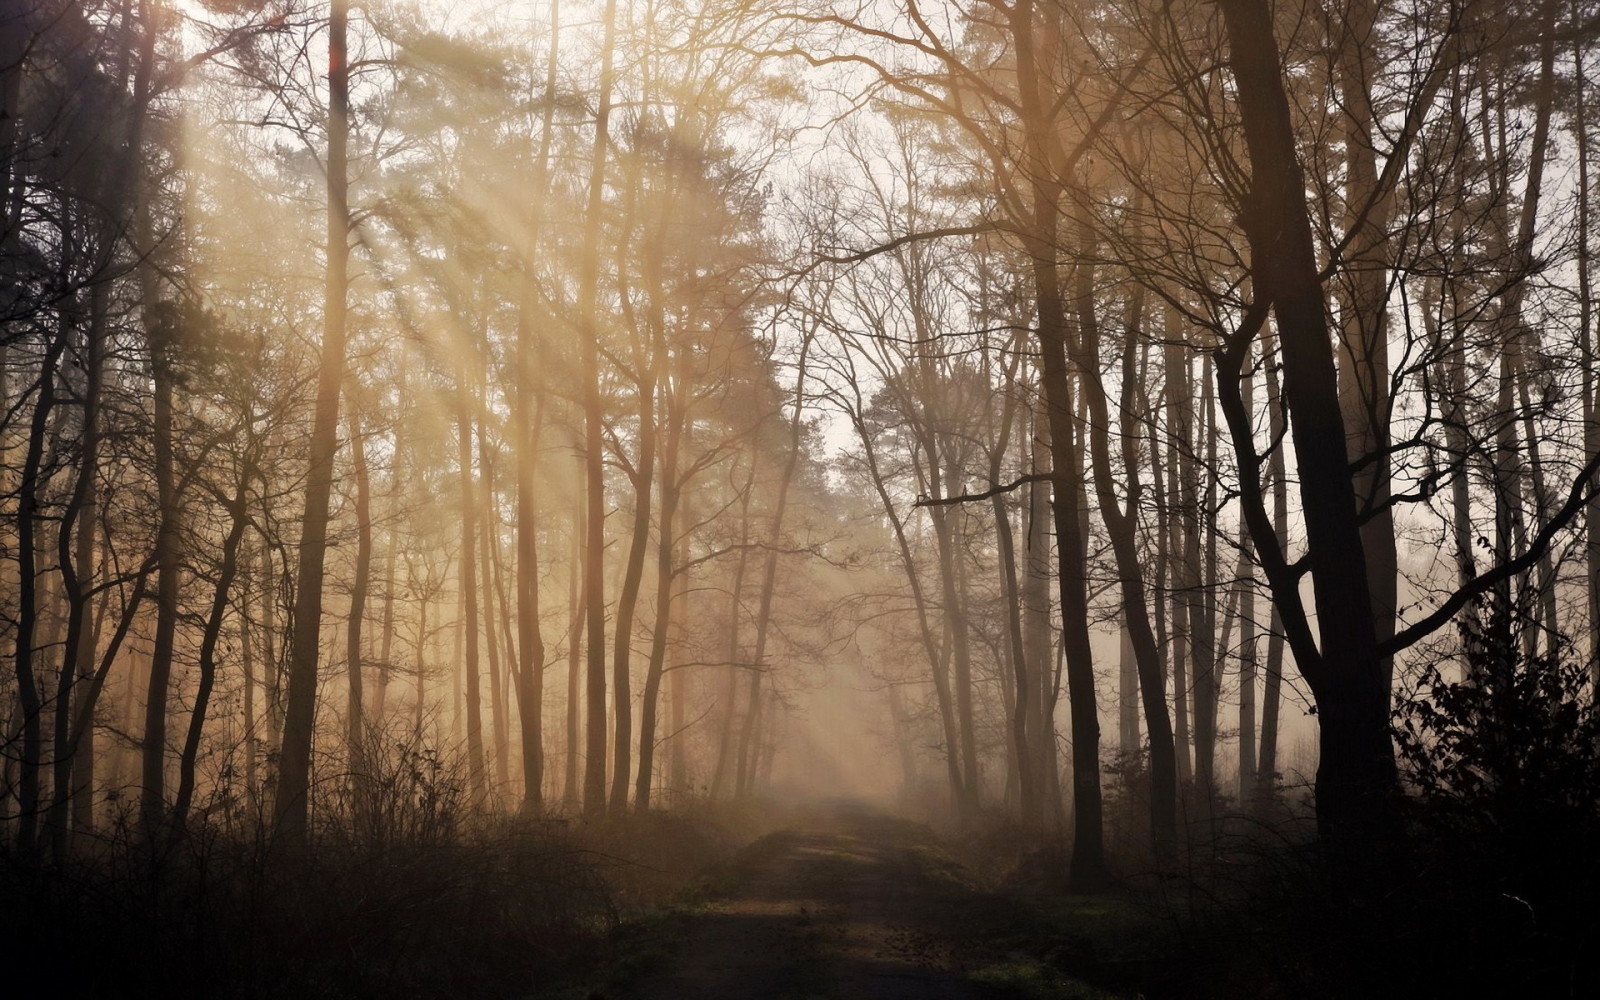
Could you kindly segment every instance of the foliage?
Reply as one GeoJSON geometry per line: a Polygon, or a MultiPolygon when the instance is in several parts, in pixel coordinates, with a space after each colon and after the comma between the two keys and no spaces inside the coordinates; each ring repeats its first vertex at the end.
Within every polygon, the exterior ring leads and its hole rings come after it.
{"type": "Polygon", "coordinates": [[[1522,651],[1523,630],[1536,626],[1526,622],[1514,627],[1508,615],[1496,615],[1485,625],[1468,625],[1462,679],[1448,680],[1449,663],[1432,663],[1425,668],[1416,693],[1398,705],[1396,734],[1406,777],[1419,797],[1421,820],[1443,831],[1500,838],[1517,849],[1548,843],[1547,837],[1595,830],[1600,822],[1600,713],[1594,704],[1591,671],[1576,659],[1570,642],[1562,640],[1527,658],[1522,651]]]}
{"type": "Polygon", "coordinates": [[[1568,640],[1558,636],[1529,656],[1528,630],[1541,626],[1513,611],[1497,609],[1469,618],[1463,629],[1460,660],[1430,663],[1423,671],[1415,693],[1398,704],[1395,730],[1417,835],[1410,873],[1385,902],[1373,925],[1392,937],[1387,960],[1373,968],[1399,967],[1408,955],[1427,956],[1414,976],[1417,982],[1448,983],[1458,990],[1511,989],[1582,994],[1595,973],[1583,954],[1597,927],[1592,905],[1600,874],[1592,846],[1600,832],[1600,716],[1593,699],[1592,676],[1568,640]]]}

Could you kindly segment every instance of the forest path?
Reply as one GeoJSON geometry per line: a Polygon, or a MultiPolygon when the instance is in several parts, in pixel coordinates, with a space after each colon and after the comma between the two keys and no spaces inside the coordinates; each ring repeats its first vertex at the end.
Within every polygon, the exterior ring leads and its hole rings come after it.
{"type": "Polygon", "coordinates": [[[634,984],[627,994],[633,1000],[913,1000],[965,1000],[1014,994],[967,980],[962,967],[961,928],[988,900],[962,882],[959,869],[925,828],[854,804],[830,804],[799,826],[762,838],[743,852],[733,889],[692,922],[687,940],[664,967],[634,984]]]}

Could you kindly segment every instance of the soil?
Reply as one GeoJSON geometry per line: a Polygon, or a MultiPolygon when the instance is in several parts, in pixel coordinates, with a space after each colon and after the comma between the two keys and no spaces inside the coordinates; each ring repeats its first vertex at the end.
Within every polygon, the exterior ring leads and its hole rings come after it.
{"type": "Polygon", "coordinates": [[[1012,991],[971,981],[978,961],[961,929],[990,904],[925,828],[856,805],[841,803],[821,809],[796,827],[762,838],[743,852],[727,890],[690,923],[686,938],[669,959],[633,983],[625,995],[632,1000],[856,1000],[964,1000],[1017,995],[1012,991]]]}

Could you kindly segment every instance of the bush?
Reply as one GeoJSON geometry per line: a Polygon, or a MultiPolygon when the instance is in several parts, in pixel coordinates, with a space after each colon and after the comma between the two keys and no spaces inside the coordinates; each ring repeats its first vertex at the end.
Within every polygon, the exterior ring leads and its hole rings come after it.
{"type": "Polygon", "coordinates": [[[404,736],[370,731],[364,772],[326,778],[311,845],[293,852],[274,844],[268,823],[244,807],[198,811],[183,834],[142,841],[131,823],[118,823],[93,850],[42,864],[0,854],[0,931],[15,965],[48,977],[60,995],[89,998],[197,996],[235,998],[542,996],[582,982],[613,961],[618,928],[662,908],[733,848],[732,840],[707,820],[653,814],[584,822],[472,812],[467,805],[460,759],[404,736]]]}
{"type": "Polygon", "coordinates": [[[1528,656],[1524,639],[1535,624],[1508,614],[1496,614],[1464,631],[1461,658],[1424,669],[1416,693],[1398,704],[1396,734],[1403,776],[1409,786],[1416,855],[1413,881],[1397,891],[1395,921],[1414,951],[1463,990],[1510,989],[1541,995],[1584,995],[1580,982],[1600,989],[1586,951],[1600,927],[1592,904],[1600,885],[1600,865],[1594,846],[1600,839],[1600,721],[1587,668],[1576,660],[1571,643],[1558,635],[1538,655],[1528,656]]]}
{"type": "Polygon", "coordinates": [[[1416,694],[1400,703],[1396,731],[1403,771],[1417,796],[1419,818],[1434,829],[1502,840],[1511,846],[1579,830],[1593,831],[1600,816],[1600,712],[1596,711],[1588,669],[1573,659],[1568,641],[1555,642],[1552,650],[1524,660],[1517,632],[1503,627],[1468,637],[1463,679],[1448,681],[1440,663],[1425,668],[1416,694]]]}

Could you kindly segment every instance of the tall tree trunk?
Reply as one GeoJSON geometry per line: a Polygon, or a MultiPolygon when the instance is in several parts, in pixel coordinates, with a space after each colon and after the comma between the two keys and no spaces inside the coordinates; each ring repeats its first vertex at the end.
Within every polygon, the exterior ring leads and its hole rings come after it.
{"type": "Polygon", "coordinates": [[[420,595],[418,606],[418,622],[414,647],[415,665],[415,689],[413,740],[420,750],[423,741],[426,724],[426,690],[428,629],[427,624],[430,594],[425,591],[420,595]]]}
{"type": "MultiPolygon", "coordinates": [[[[1030,714],[1033,710],[1032,674],[1043,669],[1043,663],[1030,664],[1023,622],[1023,601],[1019,585],[1014,533],[1004,494],[996,492],[990,500],[995,526],[1002,596],[1005,602],[1006,660],[1011,672],[1009,715],[1008,763],[1015,771],[1017,797],[1016,806],[1025,828],[1036,828],[1040,817],[1033,756],[1029,735],[1030,714]]],[[[1013,359],[1006,369],[1000,426],[990,454],[989,479],[991,489],[998,489],[1018,405],[1017,371],[1023,355],[1020,339],[1013,342],[1013,359]]],[[[902,767],[909,780],[912,770],[902,767]]]]}
{"type": "Polygon", "coordinates": [[[258,747],[256,706],[258,682],[254,642],[249,610],[256,582],[253,557],[247,552],[241,571],[244,578],[241,584],[240,654],[243,678],[242,705],[244,733],[241,743],[244,757],[245,805],[254,816],[258,803],[257,751],[258,747]]]}
{"type": "MultiPolygon", "coordinates": [[[[569,633],[567,654],[566,749],[563,801],[575,806],[581,802],[582,790],[579,777],[580,747],[584,720],[581,712],[583,632],[586,619],[586,592],[582,583],[583,554],[587,532],[585,525],[585,497],[580,493],[575,498],[571,529],[571,549],[568,562],[568,584],[569,633]]],[[[585,464],[581,454],[577,454],[577,480],[582,481],[585,464]]]]}
{"type": "MultiPolygon", "coordinates": [[[[541,393],[531,420],[522,402],[517,426],[522,427],[517,458],[517,556],[516,581],[518,640],[516,648],[518,681],[516,689],[521,730],[521,758],[524,791],[521,809],[524,815],[535,815],[542,809],[544,764],[543,731],[545,654],[539,590],[539,561],[536,483],[538,452],[538,427],[543,423],[543,397],[541,393]]],[[[520,401],[531,379],[525,354],[520,356],[521,388],[517,397],[520,401]]]]}
{"type": "Polygon", "coordinates": [[[1219,683],[1216,635],[1216,615],[1215,481],[1216,463],[1211,359],[1208,354],[1202,360],[1199,438],[1207,447],[1205,492],[1202,499],[1198,480],[1201,473],[1191,451],[1184,451],[1189,457],[1184,473],[1185,512],[1187,516],[1185,560],[1192,666],[1195,801],[1200,822],[1208,824],[1213,820],[1216,791],[1215,760],[1219,683]]]}
{"type": "MultiPolygon", "coordinates": [[[[1535,563],[1532,602],[1538,607],[1527,630],[1527,659],[1532,660],[1536,654],[1537,639],[1544,636],[1546,654],[1556,655],[1559,646],[1558,637],[1559,630],[1555,566],[1553,558],[1548,548],[1541,552],[1535,563]]],[[[1518,398],[1522,413],[1522,426],[1528,454],[1529,491],[1534,505],[1534,522],[1535,526],[1547,523],[1556,505],[1547,483],[1540,436],[1535,419],[1536,412],[1529,385],[1530,377],[1519,379],[1518,398]]],[[[1526,549],[1525,541],[1521,548],[1526,549]]]]}
{"type": "Polygon", "coordinates": [[[676,384],[670,382],[663,394],[668,397],[665,409],[667,432],[659,462],[660,506],[655,589],[656,611],[646,678],[641,700],[637,774],[634,792],[634,808],[641,812],[649,810],[655,760],[657,709],[668,653],[669,636],[674,625],[673,613],[677,598],[675,561],[678,545],[677,513],[681,491],[678,467],[679,442],[682,433],[681,402],[674,399],[676,384]]]}
{"type": "MultiPolygon", "coordinates": [[[[982,775],[977,753],[975,712],[970,644],[969,598],[966,592],[966,572],[964,519],[951,518],[946,521],[949,540],[948,559],[944,564],[950,575],[947,591],[952,643],[952,678],[961,745],[962,768],[965,778],[963,789],[966,810],[970,816],[976,817],[982,805],[982,775]]],[[[945,482],[959,491],[963,489],[959,469],[953,466],[945,475],[945,482]]]]}
{"type": "Polygon", "coordinates": [[[779,740],[777,733],[783,702],[779,697],[767,697],[764,702],[764,709],[757,718],[754,731],[749,795],[757,794],[762,787],[769,786],[779,740]],[[768,737],[769,727],[774,735],[768,737]]]}
{"type": "Polygon", "coordinates": [[[587,697],[588,701],[583,809],[592,815],[604,811],[606,804],[605,606],[604,593],[604,523],[606,511],[602,433],[603,414],[600,393],[598,286],[599,255],[610,114],[617,0],[606,0],[595,132],[591,158],[578,296],[582,319],[581,340],[583,380],[585,483],[587,498],[586,541],[583,565],[587,626],[587,697]]]}
{"type": "MultiPolygon", "coordinates": [[[[952,802],[959,803],[964,800],[963,779],[958,751],[959,743],[948,680],[948,645],[942,643],[933,630],[929,602],[924,591],[904,518],[888,491],[884,473],[879,463],[874,429],[868,424],[859,381],[852,381],[851,390],[854,396],[848,407],[848,413],[860,444],[867,474],[894,536],[901,567],[911,594],[924,654],[931,670],[944,741],[946,772],[952,802]]],[[[1049,649],[1047,636],[1043,648],[1049,649]]],[[[1047,603],[1041,600],[1034,607],[1047,603]]]]}
{"type": "Polygon", "coordinates": [[[726,663],[727,680],[718,744],[717,758],[709,793],[713,800],[721,798],[727,789],[731,774],[735,728],[741,661],[740,627],[743,615],[742,599],[748,562],[751,527],[750,509],[758,464],[752,455],[747,476],[740,497],[740,520],[741,532],[737,558],[730,586],[727,626],[726,663]]]}
{"type": "Polygon", "coordinates": [[[814,326],[808,329],[800,347],[793,400],[794,410],[790,422],[788,448],[779,480],[768,540],[768,546],[759,600],[754,655],[755,670],[752,684],[751,706],[741,738],[737,795],[750,796],[753,770],[746,770],[760,717],[761,695],[760,682],[767,668],[766,651],[774,596],[776,589],[779,554],[791,486],[799,463],[804,430],[804,414],[808,356],[816,331],[814,326]]]}
{"type": "Polygon", "coordinates": [[[544,395],[539,373],[534,372],[534,326],[536,302],[535,239],[542,230],[542,213],[548,190],[548,170],[556,96],[560,30],[560,1],[551,0],[548,49],[539,151],[536,159],[533,196],[537,199],[524,254],[524,272],[519,305],[515,360],[517,376],[513,396],[517,429],[517,539],[518,707],[522,730],[522,762],[524,778],[523,814],[533,815],[542,808],[544,760],[543,731],[545,648],[540,609],[536,480],[540,428],[543,422],[544,395]],[[537,400],[533,407],[528,406],[530,395],[537,400]]]}
{"type": "MultiPolygon", "coordinates": [[[[1401,834],[1395,803],[1397,776],[1390,735],[1386,674],[1377,649],[1370,591],[1346,449],[1347,443],[1320,274],[1295,146],[1295,135],[1269,6],[1266,0],[1219,0],[1226,28],[1238,108],[1251,168],[1249,195],[1241,221],[1250,250],[1251,277],[1258,304],[1247,319],[1258,326],[1265,319],[1264,304],[1270,303],[1282,342],[1285,399],[1297,458],[1309,563],[1321,642],[1318,648],[1303,617],[1298,590],[1259,505],[1250,511],[1252,538],[1271,581],[1274,600],[1292,633],[1296,662],[1312,690],[1319,712],[1321,753],[1316,785],[1319,830],[1338,864],[1359,875],[1393,857],[1401,834]]],[[[1251,455],[1238,457],[1254,476],[1256,462],[1239,396],[1237,357],[1233,366],[1218,363],[1217,377],[1236,384],[1218,387],[1236,442],[1251,455]]],[[[1229,349],[1237,353],[1244,336],[1235,334],[1229,349]]],[[[1240,333],[1254,337],[1248,325],[1240,333]]]]}
{"type": "Polygon", "coordinates": [[[1013,34],[1017,39],[1024,116],[1030,120],[1031,162],[1033,220],[1024,237],[1033,275],[1042,359],[1042,383],[1051,437],[1053,509],[1057,543],[1058,577],[1071,725],[1074,839],[1067,882],[1080,891],[1094,891],[1109,880],[1104,853],[1098,710],[1095,694],[1093,654],[1088,620],[1087,549],[1079,498],[1083,479],[1082,457],[1074,447],[1074,410],[1067,356],[1068,331],[1057,258],[1061,192],[1047,165],[1045,126],[1033,53],[1031,1],[1019,0],[1013,12],[1013,34]]]}
{"type": "MultiPolygon", "coordinates": [[[[1258,770],[1258,793],[1263,806],[1275,793],[1278,775],[1277,752],[1285,646],[1283,623],[1275,601],[1269,601],[1271,613],[1262,696],[1258,770]]],[[[1272,525],[1275,536],[1281,539],[1288,535],[1288,492],[1284,445],[1286,412],[1281,395],[1278,376],[1278,362],[1269,333],[1263,332],[1262,355],[1265,360],[1269,436],[1274,444],[1267,463],[1272,499],[1272,525]]]]}
{"type": "Polygon", "coordinates": [[[514,604],[506,585],[507,572],[500,533],[491,535],[486,555],[496,612],[489,627],[498,626],[497,642],[504,658],[503,690],[508,700],[503,719],[506,736],[503,747],[509,758],[511,733],[514,727],[509,717],[511,709],[510,700],[519,697],[521,678],[517,667],[519,660],[514,604]]]}
{"type": "Polygon", "coordinates": [[[1123,762],[1135,760],[1140,750],[1140,741],[1137,662],[1128,633],[1129,625],[1124,617],[1119,643],[1117,673],[1118,745],[1118,753],[1123,762]]]}
{"type": "Polygon", "coordinates": [[[232,599],[238,617],[237,634],[242,687],[240,691],[241,706],[238,713],[229,712],[227,716],[227,738],[235,753],[243,757],[242,794],[234,803],[234,807],[250,818],[258,817],[260,803],[257,753],[258,745],[258,712],[256,704],[259,682],[256,642],[253,633],[251,611],[253,604],[257,560],[247,531],[240,539],[236,556],[237,595],[232,599]]]}
{"type": "MultiPolygon", "coordinates": [[[[672,662],[670,719],[671,754],[669,776],[669,789],[676,802],[686,801],[689,791],[689,778],[687,754],[687,709],[690,674],[686,664],[676,662],[686,640],[685,622],[690,608],[691,579],[681,571],[673,599],[676,607],[672,615],[674,631],[666,651],[672,662]]],[[[688,560],[688,532],[684,531],[677,542],[679,550],[675,563],[682,567],[688,560]]],[[[693,515],[687,504],[681,516],[682,524],[693,524],[693,515]]]]}
{"type": "MultiPolygon", "coordinates": [[[[1250,544],[1247,525],[1241,515],[1240,523],[1238,572],[1235,585],[1238,589],[1240,638],[1239,705],[1238,797],[1241,802],[1246,802],[1256,789],[1256,721],[1257,657],[1255,591],[1252,566],[1247,558],[1250,544]]],[[[1241,373],[1241,393],[1243,405],[1253,424],[1255,413],[1254,385],[1250,359],[1247,354],[1241,373]]]]}
{"type": "MultiPolygon", "coordinates": [[[[274,757],[281,743],[284,707],[282,693],[284,680],[276,612],[282,580],[273,563],[273,542],[263,534],[260,556],[260,570],[263,582],[260,588],[259,610],[263,651],[263,684],[267,723],[263,737],[263,757],[274,757]]],[[[269,786],[276,789],[276,774],[268,777],[269,786]]]]}
{"type": "MultiPolygon", "coordinates": [[[[151,365],[154,390],[153,433],[159,521],[156,541],[157,569],[157,613],[146,700],[141,762],[140,825],[143,837],[154,842],[166,818],[165,778],[167,751],[167,699],[172,670],[179,597],[180,552],[178,496],[173,454],[173,380],[167,350],[177,337],[171,320],[155,320],[151,332],[151,365]]],[[[153,302],[155,291],[149,288],[146,301],[153,302]]]]}
{"type": "MultiPolygon", "coordinates": [[[[1589,230],[1592,218],[1589,134],[1586,118],[1586,75],[1584,69],[1585,43],[1577,42],[1574,49],[1574,122],[1578,171],[1577,275],[1579,292],[1579,338],[1582,355],[1582,410],[1584,425],[1584,451],[1591,455],[1600,453],[1600,409],[1595,398],[1600,386],[1596,370],[1597,363],[1592,274],[1592,249],[1589,230]]],[[[1600,701],[1600,499],[1590,500],[1585,513],[1585,579],[1589,618],[1590,642],[1588,652],[1592,697],[1600,701]]],[[[1600,497],[1600,478],[1591,481],[1590,490],[1600,497]]]]}
{"type": "Polygon", "coordinates": [[[613,655],[613,697],[615,724],[613,738],[613,768],[609,808],[618,813],[625,811],[631,787],[633,741],[631,683],[632,630],[642,584],[645,557],[649,542],[657,430],[655,416],[656,365],[660,359],[653,358],[638,388],[638,451],[634,472],[634,520],[623,580],[618,594],[613,655]]]}
{"type": "Polygon", "coordinates": [[[485,766],[481,711],[480,640],[477,565],[478,528],[476,492],[473,481],[471,395],[471,386],[463,366],[458,375],[457,430],[461,523],[459,582],[462,613],[458,626],[464,647],[463,665],[465,672],[464,707],[468,761],[469,790],[473,806],[482,807],[485,801],[485,766]]]}
{"type": "MultiPolygon", "coordinates": [[[[972,723],[969,636],[964,604],[957,589],[958,561],[961,557],[951,522],[951,507],[938,502],[946,499],[947,489],[938,441],[939,431],[927,418],[916,424],[913,463],[918,453],[925,457],[918,474],[934,504],[930,512],[939,563],[938,576],[942,614],[942,639],[933,676],[951,764],[952,788],[963,823],[976,820],[980,797],[972,723]]],[[[931,394],[937,390],[937,380],[930,375],[924,378],[922,394],[931,394]]],[[[906,399],[902,405],[910,411],[929,408],[919,399],[906,399]]],[[[959,495],[958,485],[951,495],[959,495]]]]}
{"type": "MultiPolygon", "coordinates": [[[[1152,429],[1148,439],[1150,451],[1149,462],[1155,519],[1154,528],[1154,560],[1152,580],[1153,627],[1158,648],[1160,681],[1165,712],[1166,697],[1165,692],[1170,677],[1172,649],[1176,640],[1168,626],[1168,613],[1171,606],[1170,595],[1171,504],[1168,498],[1168,477],[1165,472],[1172,459],[1172,447],[1162,449],[1160,438],[1155,430],[1157,407],[1146,392],[1142,398],[1152,429]]],[[[1187,778],[1187,768],[1183,766],[1178,756],[1183,750],[1174,737],[1174,764],[1179,789],[1187,778]]],[[[1158,353],[1164,350],[1159,344],[1151,348],[1158,353]]]]}
{"type": "MultiPolygon", "coordinates": [[[[261,586],[259,612],[262,625],[265,706],[267,715],[267,727],[263,737],[267,756],[275,756],[281,744],[284,719],[284,688],[286,684],[286,671],[282,658],[285,651],[280,641],[278,618],[279,600],[287,570],[280,574],[273,561],[273,541],[262,535],[261,572],[266,582],[261,586]]],[[[276,788],[275,774],[270,780],[272,787],[276,788]]]]}
{"type": "MultiPolygon", "coordinates": [[[[899,684],[891,681],[885,684],[885,691],[901,769],[902,795],[908,798],[915,794],[919,784],[913,735],[910,731],[910,721],[899,692],[899,684]]],[[[860,666],[859,648],[857,654],[857,666],[860,666]]]]}
{"type": "Polygon", "coordinates": [[[1191,757],[1189,652],[1193,644],[1189,590],[1195,569],[1188,539],[1193,530],[1193,480],[1192,387],[1183,345],[1175,339],[1178,333],[1176,310],[1169,310],[1167,314],[1167,342],[1164,347],[1168,437],[1167,462],[1169,550],[1177,561],[1168,595],[1172,602],[1172,667],[1176,768],[1180,786],[1188,786],[1193,776],[1191,757]]]}
{"type": "MultiPolygon", "coordinates": [[[[1020,595],[1024,610],[1025,658],[1030,665],[1028,719],[1030,765],[1036,790],[1037,824],[1047,827],[1054,818],[1050,813],[1050,803],[1059,799],[1059,777],[1054,762],[1055,722],[1048,694],[1057,653],[1052,634],[1049,582],[1052,575],[1051,564],[1050,487],[1038,479],[1029,488],[1026,563],[1020,595]]],[[[1035,412],[1030,463],[1031,475],[1047,477],[1049,470],[1045,458],[1050,452],[1048,423],[1035,412]]]]}
{"type": "Polygon", "coordinates": [[[328,187],[324,328],[309,454],[302,533],[299,543],[294,627],[275,819],[279,835],[290,849],[303,845],[307,839],[311,768],[311,750],[315,720],[327,532],[337,438],[340,395],[346,364],[349,228],[347,161],[349,68],[347,58],[348,0],[330,0],[329,34],[328,187]]]}
{"type": "MultiPolygon", "coordinates": [[[[1526,549],[1522,534],[1527,531],[1524,494],[1530,486],[1538,514],[1547,509],[1542,487],[1542,468],[1531,416],[1525,416],[1528,467],[1525,471],[1517,440],[1517,422],[1511,418],[1519,399],[1526,410],[1527,355],[1539,348],[1523,314],[1523,302],[1535,268],[1534,245],[1549,145],[1555,90],[1555,26],[1557,3],[1545,0],[1541,19],[1540,70],[1534,92],[1534,129],[1528,155],[1528,168],[1513,245],[1509,247],[1511,276],[1503,294],[1501,314],[1501,384],[1495,470],[1497,507],[1502,513],[1497,520],[1497,555],[1502,563],[1512,557],[1508,534],[1517,536],[1516,550],[1526,549]]],[[[1536,558],[1536,575],[1519,574],[1519,617],[1527,615],[1531,622],[1524,630],[1524,658],[1533,659],[1539,630],[1532,626],[1534,604],[1554,599],[1553,587],[1539,588],[1539,581],[1554,581],[1554,566],[1547,548],[1536,558]]]]}
{"type": "MultiPolygon", "coordinates": [[[[1443,419],[1445,447],[1458,467],[1451,481],[1451,530],[1458,585],[1464,585],[1477,573],[1475,550],[1477,538],[1472,525],[1470,470],[1476,449],[1470,430],[1466,379],[1467,351],[1459,282],[1449,277],[1424,279],[1424,301],[1431,305],[1423,310],[1424,329],[1435,357],[1436,379],[1442,388],[1440,408],[1443,419]],[[1435,301],[1439,303],[1437,313],[1432,305],[1435,301]]],[[[1470,133],[1462,117],[1466,93],[1459,74],[1451,74],[1451,85],[1448,95],[1448,119],[1452,124],[1448,142],[1471,148],[1470,133]]],[[[1445,220],[1444,240],[1459,239],[1470,224],[1462,199],[1452,199],[1445,220]]],[[[1476,616],[1476,610],[1464,616],[1458,626],[1464,649],[1473,642],[1471,622],[1476,616]]],[[[1452,186],[1464,183],[1459,153],[1452,163],[1449,176],[1452,186]]]]}
{"type": "MultiPolygon", "coordinates": [[[[126,159],[118,164],[99,192],[105,214],[99,229],[95,281],[90,291],[90,313],[82,358],[85,372],[80,472],[62,522],[58,559],[69,607],[66,648],[56,696],[56,751],[51,827],[56,831],[58,856],[67,849],[69,799],[82,833],[92,825],[95,751],[93,724],[75,734],[71,718],[79,713],[92,719],[98,685],[78,695],[83,704],[74,705],[74,687],[95,674],[97,629],[90,628],[90,581],[94,574],[94,536],[98,514],[97,483],[101,433],[100,411],[111,270],[132,202],[143,202],[141,152],[151,90],[157,28],[148,6],[142,6],[137,33],[128,31],[116,70],[119,94],[132,82],[132,99],[124,110],[126,159]],[[66,540],[74,521],[76,525],[76,556],[66,540]]],[[[15,64],[8,61],[6,110],[17,111],[20,93],[9,91],[19,85],[25,51],[18,49],[15,64]]],[[[6,151],[1,162],[10,164],[16,126],[8,120],[0,147],[6,151]]],[[[8,244],[23,230],[14,217],[6,227],[8,244]]],[[[26,33],[26,14],[11,17],[13,30],[26,33]]],[[[124,27],[131,28],[132,4],[124,10],[124,27]]],[[[138,217],[142,235],[148,236],[147,216],[138,217]]],[[[19,175],[15,193],[20,201],[23,186],[19,175]]]]}
{"type": "Polygon", "coordinates": [[[465,623],[466,613],[463,595],[458,585],[452,631],[452,650],[448,661],[451,686],[452,708],[451,726],[448,736],[459,739],[464,730],[464,698],[463,693],[465,670],[463,656],[465,637],[465,623]]]}
{"type": "MultiPolygon", "coordinates": [[[[482,509],[484,524],[480,534],[483,550],[479,567],[482,602],[481,621],[489,674],[492,731],[491,752],[496,796],[501,795],[509,782],[509,717],[505,687],[509,682],[501,671],[500,645],[495,634],[500,618],[496,608],[496,572],[500,525],[494,477],[495,457],[489,450],[485,426],[486,416],[480,412],[477,424],[478,453],[482,479],[482,509]]],[[[515,655],[507,648],[507,659],[515,655]]]]}
{"type": "MultiPolygon", "coordinates": [[[[1086,425],[1097,504],[1112,544],[1121,598],[1125,650],[1142,691],[1150,750],[1151,801],[1150,805],[1152,844],[1159,857],[1166,857],[1176,838],[1176,769],[1158,647],[1150,623],[1142,564],[1137,547],[1138,511],[1142,488],[1139,480],[1133,409],[1134,391],[1131,362],[1141,303],[1132,304],[1123,351],[1126,360],[1121,388],[1124,479],[1126,483],[1126,501],[1119,500],[1115,494],[1109,435],[1110,418],[1108,400],[1100,370],[1100,329],[1095,305],[1093,265],[1097,249],[1086,239],[1076,273],[1075,306],[1078,328],[1076,367],[1081,375],[1089,413],[1086,425]]],[[[1137,746],[1137,715],[1126,726],[1125,743],[1137,746]]],[[[1131,689],[1125,696],[1132,703],[1131,689]]]]}
{"type": "MultiPolygon", "coordinates": [[[[352,406],[347,418],[355,484],[354,510],[357,523],[357,547],[346,633],[347,700],[346,713],[346,736],[351,774],[359,789],[362,785],[367,766],[364,750],[364,696],[362,644],[365,613],[371,574],[372,534],[370,479],[359,415],[352,406]]],[[[358,803],[364,798],[358,794],[358,803]]]]}
{"type": "MultiPolygon", "coordinates": [[[[140,832],[152,842],[166,817],[165,782],[167,739],[167,698],[172,669],[181,572],[178,533],[180,512],[173,453],[174,439],[172,352],[179,341],[178,309],[169,302],[162,311],[157,276],[148,258],[140,269],[140,290],[153,386],[153,413],[152,432],[159,518],[156,542],[157,570],[157,614],[147,690],[141,762],[140,832]]],[[[147,175],[140,177],[139,193],[134,210],[134,227],[141,253],[152,254],[155,248],[152,196],[155,179],[147,175]]],[[[147,74],[153,66],[156,31],[149,2],[141,3],[141,73],[147,74]]],[[[136,93],[145,94],[148,84],[136,82],[136,93]]]]}
{"type": "Polygon", "coordinates": [[[56,369],[66,345],[64,332],[51,338],[41,361],[38,388],[18,490],[17,521],[17,549],[18,577],[16,638],[13,657],[21,718],[22,740],[17,797],[18,832],[17,850],[24,859],[31,858],[36,850],[40,809],[43,747],[42,732],[43,699],[35,669],[35,644],[40,602],[37,561],[40,512],[41,469],[45,453],[50,413],[55,405],[56,369]]]}
{"type": "Polygon", "coordinates": [[[196,771],[200,747],[217,672],[216,652],[231,597],[232,586],[238,572],[240,544],[250,523],[246,505],[246,480],[241,478],[229,503],[230,527],[224,542],[211,604],[204,626],[198,661],[199,679],[184,745],[180,756],[179,779],[173,810],[173,831],[180,835],[184,832],[196,785],[196,771]]]}
{"type": "Polygon", "coordinates": [[[386,533],[385,553],[383,558],[384,570],[384,600],[380,628],[377,689],[372,700],[371,715],[374,721],[381,724],[387,708],[388,692],[393,670],[393,647],[396,601],[395,597],[398,532],[391,526],[386,533]]]}
{"type": "MultiPolygon", "coordinates": [[[[1346,300],[1339,340],[1339,390],[1356,501],[1363,520],[1360,528],[1378,644],[1394,637],[1397,609],[1398,550],[1390,493],[1391,485],[1390,435],[1391,383],[1387,341],[1388,262],[1387,239],[1393,212],[1392,191],[1380,183],[1374,132],[1376,123],[1372,100],[1377,0],[1352,0],[1342,9],[1333,40],[1342,108],[1346,172],[1344,219],[1350,244],[1344,255],[1346,300]]],[[[1385,689],[1392,688],[1393,662],[1384,659],[1385,689]]]]}
{"type": "MultiPolygon", "coordinates": [[[[67,631],[55,697],[53,786],[49,822],[53,851],[58,858],[68,854],[71,836],[71,817],[79,812],[82,799],[90,802],[88,814],[92,820],[93,774],[93,745],[83,739],[75,739],[72,722],[76,710],[93,711],[93,704],[79,684],[93,675],[96,658],[96,642],[90,619],[96,523],[100,432],[100,403],[106,312],[107,283],[102,279],[91,290],[90,316],[83,343],[84,381],[79,465],[73,491],[59,524],[57,553],[62,589],[67,599],[67,631]]],[[[93,725],[83,735],[92,738],[93,725]]]]}

